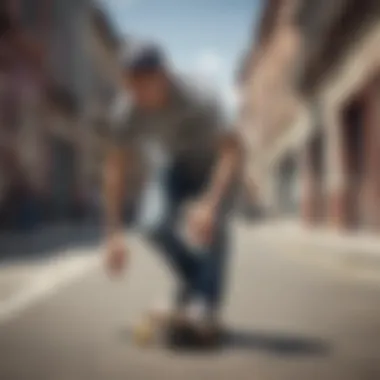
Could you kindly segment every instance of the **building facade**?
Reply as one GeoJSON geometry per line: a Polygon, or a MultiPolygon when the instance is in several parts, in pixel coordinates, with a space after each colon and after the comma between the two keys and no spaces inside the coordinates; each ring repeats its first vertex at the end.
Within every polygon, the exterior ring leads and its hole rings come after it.
{"type": "MultiPolygon", "coordinates": [[[[94,2],[90,0],[5,0],[0,7],[0,26],[3,32],[0,44],[0,217],[6,225],[12,215],[31,215],[32,208],[42,218],[64,221],[82,213],[88,205],[92,186],[89,173],[94,154],[91,147],[100,143],[89,115],[94,104],[94,97],[99,99],[108,91],[98,84],[103,73],[117,72],[117,65],[110,67],[96,59],[89,45],[91,33],[99,40],[99,29],[88,27],[94,24],[94,2]],[[25,208],[19,208],[20,203],[25,204],[25,208]],[[18,198],[11,195],[18,193],[18,198]]],[[[112,25],[108,22],[108,29],[101,29],[103,45],[108,45],[109,33],[113,33],[113,54],[116,58],[115,42],[118,38],[115,31],[110,32],[112,25]]]]}
{"type": "Polygon", "coordinates": [[[290,0],[281,2],[268,1],[264,10],[257,40],[253,45],[241,76],[241,84],[247,108],[242,112],[242,127],[257,144],[251,150],[253,172],[265,194],[263,200],[269,209],[274,210],[280,215],[289,214],[300,216],[305,223],[346,228],[366,229],[379,228],[379,175],[375,169],[379,160],[379,48],[379,2],[371,0],[360,1],[340,0],[332,2],[290,0]],[[264,89],[268,86],[278,92],[286,82],[287,100],[265,93],[264,89]],[[287,14],[289,37],[280,21],[280,13],[287,14]],[[268,63],[260,70],[263,54],[267,57],[268,63]],[[276,78],[269,62],[278,69],[280,73],[276,78]],[[287,39],[289,43],[281,42],[271,50],[274,40],[280,41],[287,39]],[[289,59],[280,69],[281,55],[289,59]],[[278,119],[278,127],[269,120],[278,119]],[[256,92],[258,100],[251,97],[256,92]],[[288,7],[289,12],[283,11],[284,7],[288,7]],[[268,84],[272,78],[272,88],[268,84]],[[263,135],[269,134],[267,141],[263,135]]]}
{"type": "Polygon", "coordinates": [[[379,111],[380,99],[379,92],[380,56],[378,46],[380,39],[380,3],[370,0],[357,1],[341,0],[332,7],[305,3],[299,13],[299,23],[304,39],[303,54],[300,61],[301,67],[295,82],[296,86],[308,100],[310,113],[309,122],[306,127],[308,138],[304,146],[304,181],[303,214],[305,221],[313,224],[320,223],[346,229],[380,230],[380,210],[379,201],[380,187],[378,169],[380,142],[379,138],[380,124],[379,111]],[[316,33],[320,36],[311,50],[311,39],[316,33]],[[314,31],[309,27],[312,16],[314,20],[314,31]]]}
{"type": "Polygon", "coordinates": [[[88,159],[85,165],[85,171],[88,182],[91,186],[92,199],[101,199],[103,158],[108,141],[110,130],[110,126],[108,122],[109,110],[115,99],[123,88],[123,82],[121,58],[122,53],[126,54],[128,47],[127,42],[119,36],[107,14],[103,9],[98,6],[93,6],[86,25],[86,44],[88,53],[91,57],[92,65],[92,76],[90,104],[87,115],[89,127],[89,132],[92,136],[92,138],[87,139],[88,159]]]}
{"type": "Polygon", "coordinates": [[[28,198],[39,198],[44,191],[46,151],[40,126],[40,118],[43,108],[45,67],[44,69],[45,37],[47,29],[47,17],[44,6],[37,6],[36,1],[6,0],[0,3],[0,26],[1,32],[0,49],[0,181],[2,190],[0,196],[0,222],[1,226],[14,225],[23,209],[29,209],[28,198]]]}
{"type": "Polygon", "coordinates": [[[292,126],[297,121],[301,113],[301,105],[293,86],[292,79],[292,72],[300,45],[300,36],[294,22],[294,15],[298,5],[298,0],[287,0],[282,2],[274,1],[267,1],[263,11],[256,41],[249,51],[244,61],[244,66],[240,75],[240,86],[242,94],[242,109],[240,121],[240,130],[247,144],[248,160],[248,174],[257,185],[257,194],[258,200],[265,208],[268,213],[277,214],[281,212],[294,213],[297,206],[297,202],[295,190],[298,173],[291,157],[283,164],[279,158],[288,147],[289,134],[292,126]]]}
{"type": "MultiPolygon", "coordinates": [[[[48,61],[49,71],[49,104],[48,111],[51,129],[52,163],[51,174],[51,208],[56,210],[53,214],[60,215],[64,218],[84,213],[90,204],[92,186],[89,172],[93,156],[93,140],[96,140],[96,134],[91,122],[89,115],[93,106],[93,99],[100,91],[96,86],[98,78],[94,73],[97,63],[89,46],[89,26],[92,22],[95,5],[92,0],[71,0],[63,2],[59,0],[50,0],[49,14],[51,18],[48,61]]],[[[90,31],[95,34],[95,29],[90,31]]]]}
{"type": "MultiPolygon", "coordinates": [[[[132,41],[129,37],[122,40],[118,38],[114,29],[104,10],[94,7],[88,28],[88,47],[92,57],[93,65],[93,83],[92,112],[90,112],[93,126],[96,130],[98,138],[102,142],[96,146],[107,144],[109,138],[112,133],[112,126],[110,123],[110,116],[115,107],[115,103],[118,103],[125,94],[125,80],[123,73],[122,61],[126,59],[132,47],[132,41]]],[[[141,188],[144,178],[145,171],[137,161],[134,165],[130,165],[128,169],[132,170],[127,174],[128,188],[125,201],[127,213],[135,207],[141,188]]],[[[101,173],[99,169],[103,167],[101,163],[103,160],[103,149],[92,150],[97,158],[93,163],[92,168],[93,188],[100,190],[99,182],[101,179],[101,173]]]]}
{"type": "Polygon", "coordinates": [[[71,0],[64,3],[59,0],[51,0],[53,5],[51,14],[53,18],[50,57],[51,82],[54,96],[50,114],[52,125],[55,125],[55,158],[56,168],[61,168],[60,173],[53,182],[56,186],[56,190],[53,194],[61,209],[68,210],[70,204],[79,211],[90,208],[94,197],[93,190],[99,187],[99,183],[94,183],[99,176],[102,151],[106,142],[105,136],[100,133],[98,119],[107,113],[107,105],[119,90],[121,83],[121,67],[119,57],[121,41],[117,31],[103,8],[91,0],[71,0]]]}

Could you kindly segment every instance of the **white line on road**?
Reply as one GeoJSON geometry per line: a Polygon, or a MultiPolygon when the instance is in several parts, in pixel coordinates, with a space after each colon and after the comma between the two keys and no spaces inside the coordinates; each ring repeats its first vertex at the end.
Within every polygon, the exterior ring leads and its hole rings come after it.
{"type": "Polygon", "coordinates": [[[4,323],[15,317],[34,304],[53,295],[58,290],[83,276],[96,267],[99,261],[97,256],[91,255],[84,255],[77,257],[64,258],[54,264],[54,268],[50,266],[29,286],[25,289],[17,293],[12,297],[0,303],[0,324],[4,323]]]}

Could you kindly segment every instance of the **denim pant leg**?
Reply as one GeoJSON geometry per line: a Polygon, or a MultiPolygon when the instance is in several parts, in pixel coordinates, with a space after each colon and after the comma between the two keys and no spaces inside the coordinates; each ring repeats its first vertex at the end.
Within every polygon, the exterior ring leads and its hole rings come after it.
{"type": "Polygon", "coordinates": [[[153,241],[164,255],[171,265],[177,276],[180,282],[177,302],[180,304],[186,303],[188,299],[194,296],[198,296],[207,302],[211,309],[217,309],[220,303],[223,291],[224,281],[225,264],[228,251],[227,242],[227,211],[221,210],[218,220],[215,236],[211,245],[202,252],[198,252],[193,248],[188,246],[176,232],[176,228],[180,217],[179,212],[181,205],[190,198],[199,196],[204,181],[200,181],[199,184],[189,183],[186,178],[185,171],[176,169],[169,171],[167,184],[169,193],[169,203],[166,217],[163,219],[163,223],[155,230],[151,237],[153,241]]]}
{"type": "Polygon", "coordinates": [[[192,277],[196,266],[196,258],[194,258],[176,234],[176,226],[180,207],[183,202],[183,197],[181,193],[174,194],[170,186],[173,181],[177,184],[176,178],[172,177],[179,172],[173,170],[171,166],[167,168],[162,168],[148,181],[142,194],[140,206],[138,210],[137,226],[143,233],[153,244],[163,256],[165,260],[169,265],[181,286],[187,284],[192,277]]]}
{"type": "MultiPolygon", "coordinates": [[[[175,232],[175,228],[172,223],[165,222],[156,229],[150,234],[150,239],[163,255],[166,260],[169,264],[174,272],[179,282],[180,293],[182,294],[183,289],[187,289],[192,288],[192,284],[198,272],[199,262],[198,258],[189,250],[186,244],[179,238],[175,232]]],[[[182,295],[178,295],[180,299],[177,301],[181,302],[182,295]]]]}
{"type": "Polygon", "coordinates": [[[207,303],[210,312],[215,312],[219,307],[223,299],[223,295],[226,277],[225,274],[226,263],[228,259],[229,248],[228,245],[228,229],[224,222],[223,224],[218,226],[212,243],[209,247],[204,249],[200,257],[202,261],[199,265],[198,272],[195,282],[196,295],[207,303]]]}
{"type": "Polygon", "coordinates": [[[171,223],[166,223],[154,232],[152,239],[156,245],[160,250],[173,269],[179,281],[176,301],[178,306],[182,306],[193,297],[200,298],[206,302],[211,312],[216,311],[222,301],[223,292],[225,283],[225,269],[228,252],[228,236],[226,223],[224,221],[217,226],[213,241],[211,245],[200,252],[196,252],[194,248],[189,248],[187,244],[175,233],[175,229],[171,223]]]}

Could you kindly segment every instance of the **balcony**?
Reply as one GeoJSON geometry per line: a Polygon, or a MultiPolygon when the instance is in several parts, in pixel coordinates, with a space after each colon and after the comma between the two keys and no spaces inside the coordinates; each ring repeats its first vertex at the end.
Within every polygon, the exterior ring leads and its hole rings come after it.
{"type": "Polygon", "coordinates": [[[317,0],[308,0],[303,2],[296,16],[296,21],[303,37],[303,47],[296,65],[294,69],[294,81],[296,86],[303,92],[309,92],[313,90],[318,82],[322,80],[330,72],[339,66],[339,62],[344,56],[349,47],[358,41],[360,36],[373,21],[378,20],[380,15],[380,2],[377,0],[335,0],[330,2],[317,0]]]}
{"type": "Polygon", "coordinates": [[[299,27],[301,32],[307,41],[316,44],[321,43],[322,38],[324,37],[328,29],[331,25],[335,18],[341,11],[347,1],[345,0],[324,1],[316,0],[304,0],[301,4],[295,16],[295,24],[299,27]]]}

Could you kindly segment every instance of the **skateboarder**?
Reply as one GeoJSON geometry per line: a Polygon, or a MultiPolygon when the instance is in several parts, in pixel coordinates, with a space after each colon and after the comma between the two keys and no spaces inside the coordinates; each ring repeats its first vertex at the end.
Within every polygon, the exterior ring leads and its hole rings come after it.
{"type": "Polygon", "coordinates": [[[226,122],[220,109],[212,97],[195,90],[173,73],[160,50],[152,46],[143,48],[128,61],[125,67],[125,86],[131,102],[114,120],[113,144],[108,153],[105,166],[106,234],[107,263],[116,272],[122,268],[129,255],[122,228],[123,201],[128,190],[128,182],[124,177],[135,163],[144,161],[148,170],[161,161],[161,182],[164,198],[155,201],[164,208],[155,222],[150,221],[147,236],[171,267],[177,278],[179,290],[172,313],[193,322],[201,331],[212,333],[217,329],[225,279],[224,275],[228,252],[229,207],[234,186],[241,168],[241,147],[236,135],[226,122]],[[189,244],[177,228],[183,225],[193,244],[189,244]],[[182,208],[190,203],[188,212],[182,208]]]}

